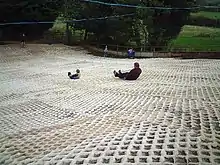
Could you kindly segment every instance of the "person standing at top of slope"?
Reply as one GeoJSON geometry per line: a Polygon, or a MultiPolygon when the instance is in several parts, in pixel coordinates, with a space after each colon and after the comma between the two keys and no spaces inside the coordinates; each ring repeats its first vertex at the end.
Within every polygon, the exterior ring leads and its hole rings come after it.
{"type": "Polygon", "coordinates": [[[135,80],[139,77],[142,72],[142,69],[141,71],[139,63],[135,62],[134,64],[134,68],[129,72],[122,73],[120,69],[117,73],[114,69],[114,73],[113,71],[115,77],[118,77],[125,80],[135,80]]]}
{"type": "Polygon", "coordinates": [[[21,37],[21,47],[24,48],[25,46],[25,39],[26,37],[24,33],[23,33],[21,37]]]}
{"type": "Polygon", "coordinates": [[[135,58],[135,52],[133,48],[130,48],[128,51],[128,57],[131,58],[135,58]]]}
{"type": "Polygon", "coordinates": [[[106,57],[108,53],[108,49],[106,44],[104,51],[104,57],[106,57]]]}

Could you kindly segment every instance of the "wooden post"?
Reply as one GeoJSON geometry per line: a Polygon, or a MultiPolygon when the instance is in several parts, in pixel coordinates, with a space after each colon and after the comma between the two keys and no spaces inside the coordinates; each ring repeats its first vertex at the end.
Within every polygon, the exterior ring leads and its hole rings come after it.
{"type": "Polygon", "coordinates": [[[70,45],[70,36],[69,23],[67,21],[66,26],[66,33],[67,45],[70,45]]]}

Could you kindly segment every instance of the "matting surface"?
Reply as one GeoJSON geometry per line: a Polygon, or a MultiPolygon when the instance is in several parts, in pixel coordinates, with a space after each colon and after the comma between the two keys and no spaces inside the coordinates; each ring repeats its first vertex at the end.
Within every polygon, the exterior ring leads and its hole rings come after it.
{"type": "Polygon", "coordinates": [[[0,164],[7,165],[65,165],[92,164],[157,165],[195,165],[199,164],[210,165],[220,164],[220,60],[198,59],[194,60],[166,59],[114,59],[87,55],[85,51],[76,50],[60,45],[29,45],[24,49],[20,49],[18,45],[0,46],[0,153],[0,164]],[[113,70],[132,68],[135,61],[140,63],[143,73],[137,81],[124,81],[113,77],[113,70]],[[68,71],[74,72],[78,68],[82,71],[82,77],[78,80],[70,80],[67,76],[68,71]]]}

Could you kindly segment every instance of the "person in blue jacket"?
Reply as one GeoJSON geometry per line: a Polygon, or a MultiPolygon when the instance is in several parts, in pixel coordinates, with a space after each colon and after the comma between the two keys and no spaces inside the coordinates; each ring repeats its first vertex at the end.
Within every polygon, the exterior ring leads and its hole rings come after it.
{"type": "Polygon", "coordinates": [[[130,48],[128,51],[128,57],[130,58],[134,58],[135,56],[135,50],[134,52],[133,48],[130,48]]]}

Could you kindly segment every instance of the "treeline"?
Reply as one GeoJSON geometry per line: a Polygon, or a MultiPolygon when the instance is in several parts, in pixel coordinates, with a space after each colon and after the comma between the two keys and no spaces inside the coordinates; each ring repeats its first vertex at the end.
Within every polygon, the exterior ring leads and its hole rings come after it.
{"type": "MultiPolygon", "coordinates": [[[[14,0],[1,0],[0,5],[0,23],[17,22],[43,21],[52,21],[56,20],[57,16],[61,14],[63,9],[62,7],[64,2],[61,0],[24,0],[20,1],[14,0]]],[[[22,33],[26,33],[28,37],[35,38],[37,38],[41,36],[45,30],[46,30],[53,26],[53,24],[39,24],[21,25],[17,24],[19,25],[14,25],[0,26],[0,31],[2,35],[1,37],[9,40],[10,39],[14,39],[12,40],[19,39],[20,34],[22,33]]]]}
{"type": "MultiPolygon", "coordinates": [[[[107,6],[97,4],[85,3],[76,3],[76,1],[68,1],[68,3],[73,4],[67,12],[69,18],[85,19],[101,17],[109,16],[114,15],[121,15],[131,13],[135,13],[133,16],[118,18],[102,20],[94,20],[82,22],[78,22],[70,25],[75,29],[80,30],[85,30],[85,34],[84,39],[88,41],[88,34],[93,34],[92,38],[94,42],[105,44],[115,44],[124,45],[129,42],[132,42],[137,45],[154,46],[165,46],[173,38],[177,37],[182,27],[187,21],[191,12],[187,10],[170,10],[156,9],[158,10],[150,9],[127,8],[123,7],[107,6]]],[[[149,1],[131,0],[104,0],[101,2],[119,3],[136,5],[149,6],[171,7],[175,8],[179,8],[190,7],[194,5],[194,1],[188,0],[176,1],[178,0],[163,0],[159,1],[153,0],[149,1]]]]}
{"type": "MultiPolygon", "coordinates": [[[[187,22],[189,18],[190,12],[189,10],[168,10],[131,8],[101,5],[84,2],[77,0],[24,0],[20,2],[13,0],[2,0],[0,7],[1,14],[0,15],[0,22],[35,21],[54,21],[57,17],[62,15],[66,20],[79,19],[86,19],[116,15],[120,15],[134,13],[134,15],[125,17],[100,20],[95,20],[71,23],[68,25],[73,29],[83,31],[85,31],[84,40],[90,40],[104,44],[117,44],[124,45],[129,42],[132,42],[137,45],[154,46],[166,46],[170,40],[176,38],[183,27],[187,22]],[[92,37],[88,37],[88,34],[92,34],[92,37]]],[[[102,0],[102,2],[119,3],[154,7],[154,6],[179,8],[190,7],[196,4],[194,0],[183,0],[179,1],[175,0],[151,0],[147,1],[141,0],[102,0]]],[[[11,25],[0,27],[3,32],[3,35],[9,37],[7,38],[14,37],[23,32],[32,37],[39,37],[53,25],[51,24],[40,24],[38,25],[34,24],[32,25],[11,25]]]]}

